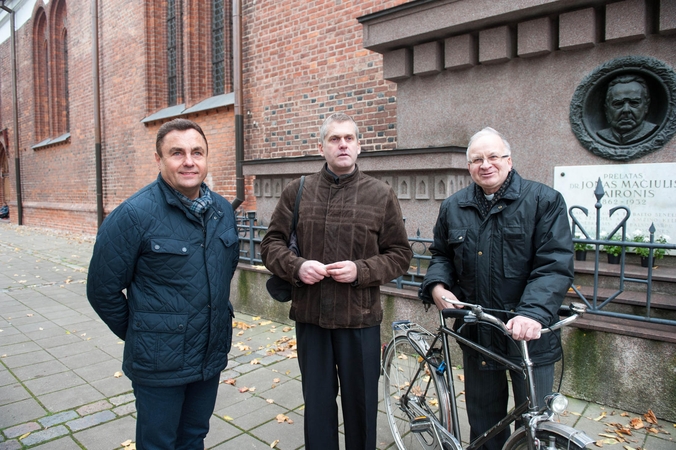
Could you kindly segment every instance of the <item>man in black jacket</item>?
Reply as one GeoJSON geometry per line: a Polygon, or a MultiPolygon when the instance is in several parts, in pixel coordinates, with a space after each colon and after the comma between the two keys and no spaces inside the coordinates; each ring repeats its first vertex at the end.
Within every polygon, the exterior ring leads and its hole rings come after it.
{"type": "MultiPolygon", "coordinates": [[[[442,204],[434,230],[434,242],[431,248],[432,260],[420,290],[420,297],[427,303],[434,303],[439,309],[459,307],[451,302],[457,300],[503,311],[496,315],[505,321],[514,339],[529,341],[529,352],[533,361],[538,401],[552,391],[554,364],[562,356],[557,333],[548,333],[541,337],[540,329],[558,321],[557,312],[573,279],[573,244],[567,218],[566,204],[560,193],[540,183],[523,179],[512,169],[511,148],[502,135],[491,128],[484,128],[470,139],[467,151],[468,169],[474,183],[446,199],[442,204]]],[[[509,392],[505,368],[469,349],[463,348],[466,399],[472,439],[477,438],[506,415],[509,392]]],[[[498,331],[488,326],[465,326],[462,332],[469,338],[515,362],[520,361],[517,347],[498,331]]],[[[524,378],[513,372],[511,379],[516,405],[525,401],[527,394],[524,378]]],[[[501,449],[510,433],[507,429],[483,446],[487,449],[501,449]]]]}

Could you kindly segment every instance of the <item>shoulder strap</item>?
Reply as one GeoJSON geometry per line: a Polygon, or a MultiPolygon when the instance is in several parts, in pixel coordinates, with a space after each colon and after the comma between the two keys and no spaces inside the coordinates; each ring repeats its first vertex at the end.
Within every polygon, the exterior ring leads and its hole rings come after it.
{"type": "Polygon", "coordinates": [[[291,228],[291,232],[295,232],[296,226],[298,219],[298,215],[299,207],[301,199],[305,176],[302,176],[300,182],[299,190],[298,191],[295,202],[294,212],[292,224],[291,228]]]}

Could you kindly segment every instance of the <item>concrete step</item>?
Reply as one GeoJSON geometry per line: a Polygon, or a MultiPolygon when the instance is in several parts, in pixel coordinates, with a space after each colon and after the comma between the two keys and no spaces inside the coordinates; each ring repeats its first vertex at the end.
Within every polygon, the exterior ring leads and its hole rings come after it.
{"type": "Polygon", "coordinates": [[[634,337],[651,340],[676,344],[676,326],[652,323],[593,314],[589,313],[580,318],[571,324],[571,326],[580,329],[599,331],[621,335],[634,337]]]}
{"type": "MultiPolygon", "coordinates": [[[[676,268],[669,265],[659,265],[655,264],[652,270],[652,293],[676,296],[676,268]]],[[[599,261],[599,274],[598,285],[599,289],[605,289],[618,290],[620,283],[620,265],[599,261]]],[[[642,280],[647,280],[648,274],[648,268],[642,267],[638,264],[633,264],[629,262],[625,265],[625,275],[624,291],[646,292],[646,285],[643,283],[628,281],[625,278],[630,278],[642,280]]],[[[575,285],[592,286],[594,283],[594,271],[595,269],[594,260],[588,261],[575,261],[575,277],[574,281],[575,285]]]]}
{"type": "MultiPolygon", "coordinates": [[[[572,326],[583,329],[601,331],[665,342],[676,342],[676,326],[646,321],[646,317],[657,319],[676,321],[676,296],[667,294],[651,293],[650,304],[650,314],[647,315],[645,292],[625,291],[618,295],[608,304],[603,307],[601,311],[635,315],[637,319],[629,319],[596,314],[590,312],[574,322],[572,326]]],[[[616,294],[616,289],[598,288],[596,294],[596,304],[600,305],[611,296],[616,294]]],[[[593,304],[594,291],[593,286],[575,285],[576,289],[586,298],[588,303],[593,304]]],[[[580,301],[579,296],[570,288],[565,303],[580,301]]]]}

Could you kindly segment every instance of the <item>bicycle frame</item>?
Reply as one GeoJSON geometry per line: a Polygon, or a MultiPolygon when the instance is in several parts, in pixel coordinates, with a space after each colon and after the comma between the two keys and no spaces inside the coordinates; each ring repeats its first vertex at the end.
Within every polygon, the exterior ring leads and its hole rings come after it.
{"type": "Polygon", "coordinates": [[[524,373],[529,390],[529,399],[511,411],[501,420],[483,434],[470,443],[465,449],[472,450],[479,447],[521,417],[527,411],[538,413],[538,406],[531,401],[535,396],[535,388],[532,382],[532,375],[533,365],[528,352],[526,341],[518,341],[523,355],[523,366],[519,366],[484,347],[462,336],[446,326],[446,318],[443,311],[439,311],[440,321],[440,326],[437,337],[441,337],[442,347],[447,365],[445,376],[450,396],[454,400],[450,402],[453,423],[452,423],[454,437],[462,443],[458,418],[457,405],[455,399],[455,388],[452,377],[450,350],[448,339],[450,337],[462,344],[505,366],[510,370],[524,373]]]}

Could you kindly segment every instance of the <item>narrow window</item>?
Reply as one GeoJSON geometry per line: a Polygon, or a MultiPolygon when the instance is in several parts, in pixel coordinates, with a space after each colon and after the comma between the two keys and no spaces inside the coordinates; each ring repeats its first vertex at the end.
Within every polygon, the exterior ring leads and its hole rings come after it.
{"type": "Polygon", "coordinates": [[[225,81],[225,35],[224,12],[224,0],[212,0],[212,65],[213,95],[219,95],[224,93],[225,81]]]}
{"type": "Polygon", "coordinates": [[[69,69],[68,48],[67,31],[64,29],[63,38],[63,88],[64,96],[63,100],[65,111],[65,123],[66,129],[64,130],[69,132],[70,128],[69,87],[69,69]]]}
{"type": "Polygon", "coordinates": [[[177,64],[177,25],[176,2],[175,0],[167,0],[167,17],[166,21],[167,39],[167,60],[168,106],[176,105],[178,93],[177,64]]]}

